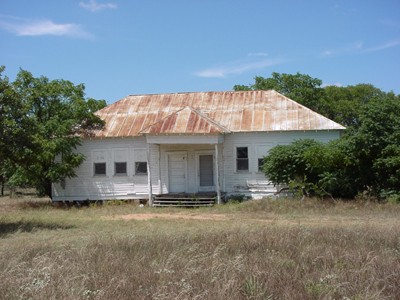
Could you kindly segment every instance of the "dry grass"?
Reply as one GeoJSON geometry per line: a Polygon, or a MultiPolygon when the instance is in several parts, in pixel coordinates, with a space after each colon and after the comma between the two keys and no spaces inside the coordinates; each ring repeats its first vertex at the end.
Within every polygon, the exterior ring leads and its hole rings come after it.
{"type": "Polygon", "coordinates": [[[259,201],[202,209],[158,209],[140,208],[135,204],[113,205],[75,209],[55,208],[42,199],[23,198],[13,199],[2,197],[0,203],[0,299],[400,299],[400,205],[353,202],[321,202],[317,200],[297,201],[259,201]]]}

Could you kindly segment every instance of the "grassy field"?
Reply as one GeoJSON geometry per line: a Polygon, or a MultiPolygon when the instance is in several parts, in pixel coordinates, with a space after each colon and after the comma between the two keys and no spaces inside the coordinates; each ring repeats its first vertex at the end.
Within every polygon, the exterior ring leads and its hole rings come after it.
{"type": "Polygon", "coordinates": [[[400,299],[400,205],[365,202],[325,202],[312,199],[301,202],[296,200],[256,201],[198,209],[159,209],[141,208],[136,204],[108,205],[78,208],[53,208],[47,200],[21,196],[16,199],[0,197],[0,299],[400,299]]]}

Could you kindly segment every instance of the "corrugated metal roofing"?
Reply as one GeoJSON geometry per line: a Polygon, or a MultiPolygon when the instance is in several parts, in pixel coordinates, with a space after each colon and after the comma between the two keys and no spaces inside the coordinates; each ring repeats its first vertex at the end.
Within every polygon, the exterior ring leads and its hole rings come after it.
{"type": "Polygon", "coordinates": [[[159,133],[168,134],[210,134],[229,133],[230,131],[216,123],[211,119],[192,108],[188,106],[182,109],[181,109],[176,112],[171,114],[159,121],[151,125],[140,132],[140,133],[145,134],[161,134],[159,133]]]}
{"type": "Polygon", "coordinates": [[[303,106],[273,90],[267,91],[242,91],[181,93],[171,94],[137,95],[128,96],[100,110],[96,114],[107,122],[103,130],[94,132],[94,137],[122,137],[137,136],[143,134],[213,134],[233,132],[245,132],[315,130],[341,130],[345,128],[331,120],[303,106]]]}

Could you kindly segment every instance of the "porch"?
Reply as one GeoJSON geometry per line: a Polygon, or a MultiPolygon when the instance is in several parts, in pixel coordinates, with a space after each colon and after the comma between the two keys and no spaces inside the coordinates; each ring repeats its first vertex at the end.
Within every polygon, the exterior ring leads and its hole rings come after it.
{"type": "MultiPolygon", "coordinates": [[[[205,207],[212,206],[218,202],[218,194],[215,192],[201,192],[197,193],[170,193],[153,196],[153,207],[205,207]]],[[[223,193],[220,197],[224,197],[223,193]]]]}
{"type": "Polygon", "coordinates": [[[147,136],[147,160],[148,168],[149,206],[209,206],[221,203],[221,183],[222,163],[220,159],[223,149],[221,143],[223,139],[217,136],[168,136],[168,139],[164,136],[151,137],[147,136]],[[155,194],[151,189],[155,186],[155,194]]]}

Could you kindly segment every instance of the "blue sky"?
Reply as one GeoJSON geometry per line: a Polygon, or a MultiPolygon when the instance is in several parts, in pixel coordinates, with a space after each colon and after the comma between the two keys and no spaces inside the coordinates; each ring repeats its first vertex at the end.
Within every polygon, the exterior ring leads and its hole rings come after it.
{"type": "Polygon", "coordinates": [[[362,83],[370,83],[383,90],[400,94],[400,0],[331,1],[299,0],[264,1],[260,0],[144,0],[140,1],[116,0],[0,0],[0,65],[6,65],[6,74],[12,81],[20,67],[38,76],[43,75],[52,79],[68,79],[76,84],[85,83],[87,97],[106,100],[111,103],[129,94],[144,94],[199,91],[218,91],[231,90],[235,84],[252,84],[255,76],[269,77],[272,72],[287,73],[302,73],[319,78],[327,85],[347,86],[362,83]]]}

